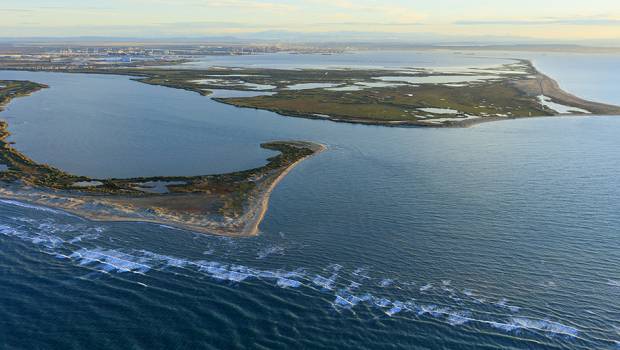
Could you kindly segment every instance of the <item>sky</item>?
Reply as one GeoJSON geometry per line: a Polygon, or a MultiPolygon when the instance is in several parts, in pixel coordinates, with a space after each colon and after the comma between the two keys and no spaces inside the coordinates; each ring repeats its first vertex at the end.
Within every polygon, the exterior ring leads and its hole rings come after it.
{"type": "Polygon", "coordinates": [[[306,33],[347,32],[410,34],[428,34],[459,37],[515,37],[557,40],[591,40],[620,39],[620,0],[378,0],[96,0],[0,0],[0,37],[67,36],[160,37],[240,35],[259,32],[302,32],[306,33]]]}

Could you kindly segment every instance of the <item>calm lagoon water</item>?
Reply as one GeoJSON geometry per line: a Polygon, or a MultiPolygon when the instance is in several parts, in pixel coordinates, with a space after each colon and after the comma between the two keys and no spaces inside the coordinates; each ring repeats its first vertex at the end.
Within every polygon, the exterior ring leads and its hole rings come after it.
{"type": "Polygon", "coordinates": [[[197,94],[138,83],[124,77],[97,75],[82,75],[20,72],[1,72],[3,79],[25,79],[48,84],[51,88],[40,91],[27,98],[15,99],[2,114],[8,121],[17,148],[37,161],[49,163],[71,172],[96,177],[131,177],[157,174],[166,175],[194,175],[234,171],[262,165],[273,152],[256,147],[262,140],[256,137],[252,125],[255,121],[244,122],[244,117],[238,118],[231,124],[224,115],[235,117],[234,111],[197,94]]]}
{"type": "MultiPolygon", "coordinates": [[[[270,153],[259,150],[258,143],[273,139],[302,139],[326,143],[330,150],[301,164],[276,188],[260,237],[233,239],[198,234],[151,224],[90,222],[58,211],[6,200],[0,202],[0,348],[168,348],[359,349],[407,348],[416,349],[619,349],[620,333],[620,120],[615,117],[546,118],[489,123],[466,129],[385,128],[281,117],[272,113],[224,106],[196,94],[136,83],[122,77],[16,72],[0,72],[0,79],[27,79],[47,83],[51,88],[14,102],[0,116],[9,120],[16,146],[36,159],[80,173],[110,176],[219,172],[261,164],[270,153]]],[[[551,76],[570,81],[573,67],[551,76]]],[[[615,85],[603,83],[602,89],[613,95],[615,85]]],[[[583,70],[591,66],[584,55],[583,70]]]]}

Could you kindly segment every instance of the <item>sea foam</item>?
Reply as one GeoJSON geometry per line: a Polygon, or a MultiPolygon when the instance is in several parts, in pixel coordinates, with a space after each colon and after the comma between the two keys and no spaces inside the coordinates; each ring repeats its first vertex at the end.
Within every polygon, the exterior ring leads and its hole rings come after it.
{"type": "MultiPolygon", "coordinates": [[[[259,279],[283,289],[296,288],[313,285],[321,287],[323,292],[328,292],[340,287],[334,294],[333,305],[339,309],[351,309],[363,303],[370,307],[375,307],[388,316],[410,312],[414,313],[419,317],[432,317],[453,326],[458,326],[473,322],[487,325],[496,329],[508,332],[527,330],[553,335],[577,336],[579,332],[576,328],[545,319],[536,319],[525,317],[509,317],[505,320],[497,319],[476,319],[474,309],[459,310],[452,308],[460,303],[450,306],[422,302],[392,300],[389,296],[397,280],[384,277],[367,286],[378,288],[386,295],[374,295],[364,289],[361,283],[343,278],[338,282],[339,273],[344,273],[342,265],[332,264],[323,269],[323,273],[331,273],[327,276],[320,274],[309,275],[303,268],[292,271],[258,269],[238,264],[232,264],[215,261],[191,260],[157,253],[146,250],[123,250],[98,247],[94,248],[86,248],[77,246],[84,241],[96,241],[104,230],[99,227],[89,227],[85,225],[60,224],[53,221],[39,221],[25,218],[16,220],[22,224],[15,226],[0,224],[0,235],[17,238],[44,247],[48,253],[52,253],[57,257],[103,273],[132,273],[145,274],[151,270],[184,269],[192,273],[202,273],[216,280],[240,283],[250,279],[259,279]],[[76,231],[80,231],[79,235],[69,238],[60,237],[76,231]]],[[[507,298],[502,298],[489,306],[514,312],[520,310],[515,306],[509,305],[507,298]]],[[[355,279],[370,280],[365,268],[351,271],[350,276],[355,279]]],[[[440,281],[438,291],[453,290],[451,281],[440,281]]],[[[474,292],[466,289],[461,293],[475,301],[474,292]]],[[[423,292],[433,288],[433,283],[427,283],[418,289],[423,292]]],[[[440,297],[423,293],[426,299],[440,297]]],[[[616,285],[614,280],[607,284],[616,285]]],[[[501,314],[495,313],[496,317],[501,318],[501,314]]]]}

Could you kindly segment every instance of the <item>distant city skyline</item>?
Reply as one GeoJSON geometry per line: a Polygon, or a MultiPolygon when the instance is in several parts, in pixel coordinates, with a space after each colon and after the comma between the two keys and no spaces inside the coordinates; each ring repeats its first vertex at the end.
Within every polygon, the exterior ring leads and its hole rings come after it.
{"type": "Polygon", "coordinates": [[[530,38],[564,41],[571,40],[609,40],[620,39],[620,3],[616,0],[548,0],[544,1],[522,0],[518,1],[450,0],[422,1],[393,0],[389,1],[367,0],[121,0],[94,1],[62,0],[55,1],[33,0],[3,0],[0,6],[0,37],[104,36],[133,37],[240,35],[259,32],[298,32],[312,34],[335,32],[393,33],[405,38],[407,34],[415,35],[467,37],[497,37],[530,38]]]}

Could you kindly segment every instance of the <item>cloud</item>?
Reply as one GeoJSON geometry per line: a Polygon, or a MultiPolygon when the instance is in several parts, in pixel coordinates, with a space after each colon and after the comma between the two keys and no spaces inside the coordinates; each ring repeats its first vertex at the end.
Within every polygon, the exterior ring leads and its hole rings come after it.
{"type": "Polygon", "coordinates": [[[345,26],[421,26],[426,25],[426,23],[420,22],[355,22],[333,22],[313,23],[313,25],[319,25],[340,26],[338,25],[345,26]]]}
{"type": "Polygon", "coordinates": [[[161,5],[173,7],[180,7],[187,6],[207,8],[230,8],[248,10],[284,11],[298,10],[300,7],[291,4],[275,2],[255,0],[179,0],[175,1],[167,0],[125,0],[129,2],[147,5],[155,3],[161,5]]]}
{"type": "Polygon", "coordinates": [[[109,7],[93,6],[36,6],[38,7],[24,8],[0,8],[0,13],[7,12],[18,12],[31,13],[45,11],[69,11],[92,10],[108,10],[113,9],[109,7]]]}
{"type": "Polygon", "coordinates": [[[274,11],[287,11],[296,10],[299,8],[296,6],[287,4],[271,2],[260,1],[244,0],[205,0],[203,1],[196,1],[197,5],[199,3],[211,7],[229,7],[249,9],[254,9],[274,11]]]}
{"type": "Polygon", "coordinates": [[[251,23],[244,22],[210,21],[195,21],[191,22],[177,22],[155,23],[142,26],[163,29],[169,29],[180,28],[184,30],[195,29],[209,29],[213,28],[222,29],[232,29],[255,28],[260,27],[265,28],[276,27],[278,26],[263,25],[259,25],[251,23]]]}
{"type": "Polygon", "coordinates": [[[35,10],[16,8],[0,8],[0,13],[5,13],[9,12],[16,13],[30,13],[34,11],[35,10]]]}
{"type": "Polygon", "coordinates": [[[381,17],[394,22],[416,22],[426,18],[426,15],[415,10],[410,6],[406,6],[391,4],[387,4],[382,1],[374,1],[370,2],[366,1],[360,1],[354,2],[346,0],[309,0],[308,2],[324,7],[324,9],[330,9],[345,11],[346,14],[355,15],[369,15],[373,17],[381,17]]]}
{"type": "Polygon", "coordinates": [[[549,25],[562,25],[585,26],[620,26],[620,19],[604,18],[570,18],[558,19],[551,18],[547,19],[516,20],[463,20],[454,22],[455,25],[469,25],[482,26],[486,25],[503,26],[514,26],[549,25]]]}

